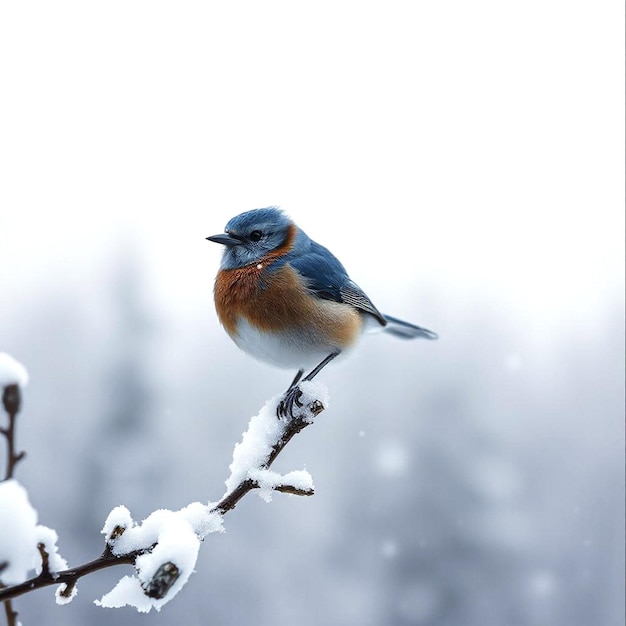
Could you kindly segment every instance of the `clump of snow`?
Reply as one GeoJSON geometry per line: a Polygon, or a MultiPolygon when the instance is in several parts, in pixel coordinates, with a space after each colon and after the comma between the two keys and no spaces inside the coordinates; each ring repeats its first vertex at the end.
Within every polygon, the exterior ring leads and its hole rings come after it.
{"type": "Polygon", "coordinates": [[[133,606],[140,612],[148,612],[152,609],[153,601],[144,594],[139,579],[135,576],[130,576],[126,575],[118,581],[117,585],[110,592],[106,594],[99,600],[94,600],[95,605],[105,608],[120,608],[126,606],[133,606]]]}
{"type": "Polygon", "coordinates": [[[148,612],[153,608],[158,610],[178,593],[187,581],[194,569],[200,544],[200,540],[189,523],[181,516],[174,512],[161,510],[151,515],[149,534],[158,526],[156,537],[157,544],[151,552],[139,556],[135,563],[137,574],[131,577],[125,576],[118,583],[115,588],[95,603],[101,607],[116,608],[128,605],[136,607],[140,612],[148,612]],[[152,598],[147,596],[144,591],[160,567],[166,563],[173,563],[180,574],[163,598],[152,598]]]}
{"type": "Polygon", "coordinates": [[[69,593],[66,592],[67,586],[65,583],[56,588],[55,594],[56,604],[59,605],[64,605],[69,603],[76,597],[77,593],[77,586],[75,583],[71,588],[69,593]]]}
{"type": "Polygon", "coordinates": [[[196,534],[200,539],[204,539],[208,534],[218,532],[224,532],[223,522],[223,518],[221,514],[214,511],[216,503],[209,503],[205,505],[195,501],[179,511],[178,514],[186,521],[190,524],[196,534]]]}
{"type": "Polygon", "coordinates": [[[58,536],[54,530],[37,524],[37,512],[30,503],[26,489],[13,479],[0,482],[0,563],[5,565],[0,574],[0,581],[7,586],[24,582],[32,571],[41,572],[43,560],[37,546],[42,543],[49,556],[48,564],[51,575],[67,568],[67,563],[58,552],[57,544],[58,536]]]}
{"type": "Polygon", "coordinates": [[[211,532],[222,532],[222,519],[220,514],[212,511],[211,505],[204,505],[200,503],[193,503],[177,512],[165,509],[160,509],[151,513],[140,525],[134,522],[127,508],[123,506],[118,506],[110,512],[102,531],[107,537],[108,542],[113,554],[122,555],[139,550],[148,550],[159,541],[164,528],[173,520],[179,519],[187,526],[201,539],[211,532]],[[116,537],[110,536],[117,527],[126,529],[116,537]]]}
{"type": "MultiPolygon", "coordinates": [[[[326,410],[329,406],[329,396],[327,388],[324,385],[316,383],[313,381],[301,381],[298,385],[303,394],[300,400],[304,405],[305,407],[316,401],[320,401],[326,410]]],[[[313,421],[314,415],[310,414],[308,421],[313,421]]]]}
{"type": "Polygon", "coordinates": [[[291,486],[302,491],[313,490],[314,486],[312,477],[307,470],[294,470],[282,476],[282,484],[284,485],[291,486]]]}
{"type": "Polygon", "coordinates": [[[12,385],[16,385],[23,387],[27,385],[28,381],[28,373],[25,367],[13,357],[7,353],[3,352],[0,352],[0,389],[12,385]]]}
{"type": "Polygon", "coordinates": [[[233,460],[229,468],[231,473],[226,482],[226,493],[230,493],[242,482],[248,478],[249,469],[256,469],[263,466],[267,460],[274,446],[281,438],[285,429],[285,422],[276,418],[276,406],[281,397],[277,397],[268,401],[258,414],[251,418],[247,430],[243,433],[241,442],[236,444],[233,453],[233,460]]]}
{"type": "Polygon", "coordinates": [[[150,515],[140,524],[134,523],[127,508],[120,505],[110,513],[105,523],[103,530],[113,554],[121,555],[138,550],[149,550],[137,557],[135,564],[137,572],[135,576],[124,576],[117,584],[113,590],[101,598],[96,604],[103,607],[110,608],[133,606],[141,612],[148,612],[153,608],[158,610],[175,596],[183,587],[193,572],[197,558],[200,542],[209,532],[223,532],[222,516],[212,510],[212,504],[206,505],[195,502],[176,512],[164,509],[157,510],[150,515]],[[145,592],[157,572],[166,563],[174,564],[178,572],[178,576],[163,598],[150,598],[145,592]],[[124,528],[124,532],[113,537],[115,528],[124,528]]]}
{"type": "Polygon", "coordinates": [[[40,556],[37,547],[37,512],[30,504],[27,492],[15,479],[0,482],[0,558],[0,562],[4,567],[0,574],[0,580],[6,586],[18,584],[26,580],[30,571],[35,567],[40,556]]]}
{"type": "MultiPolygon", "coordinates": [[[[233,460],[229,468],[231,473],[226,482],[226,494],[230,493],[242,482],[249,478],[258,482],[258,479],[251,476],[249,472],[263,469],[273,448],[281,439],[285,431],[287,421],[276,418],[276,409],[284,394],[280,394],[268,401],[258,414],[251,418],[247,430],[243,433],[241,442],[237,443],[233,452],[233,460]]],[[[304,381],[299,384],[302,395],[299,401],[304,404],[301,410],[305,420],[312,422],[315,416],[306,408],[317,399],[326,407],[328,406],[328,395],[325,387],[309,381],[304,381]]],[[[262,481],[265,487],[259,483],[262,497],[266,498],[269,487],[267,481],[271,482],[273,473],[269,473],[262,481]]]]}
{"type": "Polygon", "coordinates": [[[134,522],[128,509],[124,505],[119,505],[112,510],[108,515],[101,533],[105,535],[108,541],[116,528],[125,529],[133,526],[134,522]]]}
{"type": "MultiPolygon", "coordinates": [[[[57,545],[58,535],[56,531],[45,526],[39,525],[36,529],[36,536],[37,544],[43,544],[45,550],[48,556],[48,567],[50,574],[54,577],[59,572],[68,568],[68,562],[59,554],[57,545]]],[[[39,574],[42,568],[41,562],[36,568],[36,573],[39,574]]]]}
{"type": "Polygon", "coordinates": [[[278,486],[291,487],[300,491],[311,491],[314,489],[313,480],[310,474],[305,470],[296,470],[283,475],[267,469],[259,468],[248,470],[248,477],[252,480],[256,482],[259,487],[259,496],[268,503],[272,498],[272,493],[278,486]]]}

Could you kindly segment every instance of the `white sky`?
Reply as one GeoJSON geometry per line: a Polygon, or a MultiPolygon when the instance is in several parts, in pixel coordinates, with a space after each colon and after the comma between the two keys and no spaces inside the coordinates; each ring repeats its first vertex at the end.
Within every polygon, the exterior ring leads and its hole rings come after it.
{"type": "Polygon", "coordinates": [[[624,5],[609,1],[343,2],[60,2],[7,2],[0,4],[0,290],[9,289],[13,304],[52,280],[86,275],[123,240],[135,234],[164,297],[187,306],[210,288],[220,252],[203,238],[220,231],[232,214],[275,203],[285,208],[309,234],[332,250],[375,301],[424,285],[454,300],[486,298],[556,321],[574,306],[592,315],[599,300],[622,290],[624,246],[624,5]]]}

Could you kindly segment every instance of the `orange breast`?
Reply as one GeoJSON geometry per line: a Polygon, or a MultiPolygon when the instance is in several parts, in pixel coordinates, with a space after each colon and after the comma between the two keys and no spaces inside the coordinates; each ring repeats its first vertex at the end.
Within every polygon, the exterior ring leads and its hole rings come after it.
{"type": "Polygon", "coordinates": [[[300,336],[308,345],[327,344],[342,349],[354,343],[360,334],[362,323],[360,314],[352,306],[318,298],[308,291],[300,275],[288,265],[272,272],[264,263],[231,270],[219,270],[215,285],[215,304],[220,321],[231,336],[237,336],[237,321],[242,318],[258,330],[300,336]]]}

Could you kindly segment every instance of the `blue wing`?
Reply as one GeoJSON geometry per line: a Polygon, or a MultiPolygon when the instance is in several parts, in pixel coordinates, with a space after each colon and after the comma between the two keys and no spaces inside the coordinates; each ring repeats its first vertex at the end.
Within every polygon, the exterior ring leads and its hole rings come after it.
{"type": "Polygon", "coordinates": [[[305,251],[300,250],[297,255],[287,254],[283,259],[305,278],[309,289],[318,297],[348,304],[372,315],[384,326],[387,324],[385,317],[379,312],[368,297],[349,277],[345,269],[338,259],[324,247],[311,240],[310,245],[305,251]]]}
{"type": "Polygon", "coordinates": [[[350,280],[346,270],[336,257],[321,245],[311,241],[311,245],[306,252],[302,252],[292,257],[288,254],[284,259],[306,279],[307,286],[320,297],[341,302],[340,289],[350,280]]]}

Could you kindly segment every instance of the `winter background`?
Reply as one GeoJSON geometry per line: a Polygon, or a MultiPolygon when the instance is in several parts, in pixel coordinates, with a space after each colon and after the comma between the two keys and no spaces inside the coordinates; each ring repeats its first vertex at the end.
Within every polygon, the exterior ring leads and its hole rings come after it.
{"type": "Polygon", "coordinates": [[[280,472],[307,467],[316,482],[314,498],[277,495],[268,505],[251,493],[225,520],[227,533],[206,538],[195,573],[180,594],[158,614],[105,610],[92,605],[123,574],[122,567],[86,577],[71,605],[58,608],[49,589],[16,600],[22,624],[345,625],[612,626],[624,623],[624,5],[605,1],[351,3],[61,2],[2,3],[0,13],[0,347],[24,363],[30,372],[17,442],[29,455],[16,471],[43,523],[58,530],[60,551],[74,565],[93,559],[102,549],[100,530],[110,509],[124,503],[138,520],[160,507],[173,509],[222,496],[233,449],[252,414],[288,384],[293,374],[253,361],[231,344],[215,317],[211,288],[222,250],[204,238],[221,231],[229,217],[251,208],[279,204],[314,238],[331,249],[381,310],[437,330],[441,341],[404,343],[382,336],[367,337],[351,357],[322,373],[332,402],[316,423],[290,444],[275,466],[280,472]]]}

